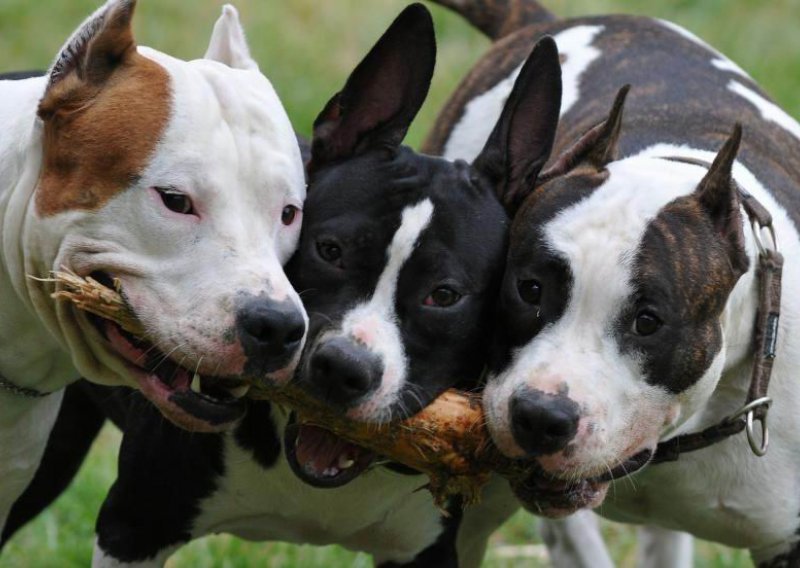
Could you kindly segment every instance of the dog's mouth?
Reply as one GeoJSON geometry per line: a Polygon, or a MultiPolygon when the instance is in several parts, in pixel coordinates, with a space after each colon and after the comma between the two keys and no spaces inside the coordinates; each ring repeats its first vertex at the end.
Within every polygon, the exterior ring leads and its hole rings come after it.
{"type": "Polygon", "coordinates": [[[322,488],[334,488],[343,486],[352,481],[372,465],[376,457],[373,452],[344,440],[330,431],[315,425],[299,422],[295,413],[291,413],[284,435],[284,443],[288,463],[297,477],[311,486],[322,488]]]}
{"type": "Polygon", "coordinates": [[[644,449],[600,475],[574,480],[568,480],[550,475],[543,471],[538,475],[532,475],[525,482],[514,488],[519,498],[532,510],[538,509],[539,514],[550,517],[559,517],[569,515],[580,509],[597,507],[604,501],[610,482],[634,474],[649,463],[653,455],[652,449],[644,449]]]}
{"type": "MultiPolygon", "coordinates": [[[[244,398],[250,388],[249,384],[239,378],[202,375],[194,369],[183,366],[151,343],[134,336],[112,321],[88,313],[89,319],[109,343],[112,349],[126,361],[128,368],[138,383],[141,391],[173,423],[187,430],[201,432],[217,432],[226,430],[237,424],[246,413],[247,403],[244,398]]],[[[96,272],[91,275],[97,281],[106,285],[113,285],[110,277],[103,273],[96,272]]]]}

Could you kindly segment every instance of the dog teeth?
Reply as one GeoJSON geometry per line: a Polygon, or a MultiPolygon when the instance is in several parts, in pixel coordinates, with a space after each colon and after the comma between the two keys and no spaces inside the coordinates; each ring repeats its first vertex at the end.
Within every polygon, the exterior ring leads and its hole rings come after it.
{"type": "Polygon", "coordinates": [[[355,461],[347,457],[347,456],[343,454],[339,456],[337,465],[339,469],[343,470],[347,469],[351,467],[355,464],[355,461]]]}
{"type": "Polygon", "coordinates": [[[199,374],[195,373],[192,380],[191,385],[191,390],[196,393],[201,393],[201,378],[199,374]]]}
{"type": "Polygon", "coordinates": [[[250,385],[245,384],[238,387],[233,388],[229,390],[230,395],[234,398],[239,399],[243,398],[250,390],[250,385]]]}
{"type": "Polygon", "coordinates": [[[339,474],[340,470],[336,467],[328,467],[330,468],[326,468],[323,472],[323,476],[328,477],[333,477],[339,474]]]}

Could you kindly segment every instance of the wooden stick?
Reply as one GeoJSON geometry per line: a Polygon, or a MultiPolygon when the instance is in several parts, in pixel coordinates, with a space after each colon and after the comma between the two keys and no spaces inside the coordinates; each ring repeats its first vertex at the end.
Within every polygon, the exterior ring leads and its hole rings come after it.
{"type": "MultiPolygon", "coordinates": [[[[482,488],[494,472],[510,479],[525,479],[530,473],[527,468],[503,456],[491,442],[478,396],[454,390],[447,391],[417,415],[403,421],[377,425],[353,421],[336,412],[294,385],[275,387],[256,380],[250,392],[251,398],[270,401],[294,409],[302,423],[310,423],[327,429],[344,439],[428,475],[430,479],[429,488],[439,506],[443,507],[450,496],[461,496],[466,504],[478,502],[482,488]]],[[[125,302],[116,283],[117,290],[111,290],[90,277],[84,279],[68,272],[54,272],[52,280],[58,284],[54,298],[73,302],[79,308],[116,322],[130,333],[140,337],[146,336],[143,328],[125,302]]]]}

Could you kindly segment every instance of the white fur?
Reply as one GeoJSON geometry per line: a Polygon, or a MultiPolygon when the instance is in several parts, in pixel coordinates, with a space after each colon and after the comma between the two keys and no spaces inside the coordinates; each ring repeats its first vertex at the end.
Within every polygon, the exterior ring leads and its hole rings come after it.
{"type": "Polygon", "coordinates": [[[758,109],[764,119],[777,124],[795,137],[800,139],[800,124],[793,118],[774,103],[766,99],[758,93],[737,81],[731,81],[728,86],[729,90],[742,97],[747,100],[758,109]]]}
{"type": "MultiPolygon", "coordinates": [[[[145,47],[139,53],[161,65],[169,76],[172,95],[170,120],[149,164],[138,183],[122,191],[96,211],[76,210],[41,218],[36,212],[35,195],[42,157],[42,125],[35,112],[47,84],[47,78],[0,82],[0,121],[0,225],[2,229],[0,253],[0,374],[20,386],[54,392],[81,376],[98,383],[137,385],[129,368],[76,309],[51,299],[52,287],[37,280],[64,266],[82,274],[101,268],[119,277],[135,311],[156,337],[162,350],[208,374],[240,373],[241,351],[236,343],[222,339],[231,324],[237,291],[290,299],[302,310],[300,300],[289,284],[281,267],[295,248],[299,233],[299,221],[289,228],[281,224],[281,211],[286,204],[302,205],[305,189],[302,161],[291,125],[268,80],[256,70],[237,70],[206,59],[187,63],[145,47]],[[197,218],[171,216],[149,187],[174,185],[191,194],[200,214],[197,218]]],[[[0,480],[17,476],[11,457],[24,448],[33,463],[43,447],[55,412],[56,395],[34,403],[46,416],[39,414],[36,428],[24,428],[23,417],[3,419],[4,434],[18,428],[21,434],[0,447],[0,480]]],[[[100,25],[110,2],[93,15],[65,46],[53,69],[69,69],[82,46],[100,25]]],[[[0,396],[0,417],[15,417],[29,402],[5,395],[0,396]]],[[[23,485],[2,483],[0,520],[23,485]]]]}
{"type": "MultiPolygon", "coordinates": [[[[443,157],[449,160],[462,159],[471,162],[476,158],[485,144],[500,116],[505,103],[522,68],[521,65],[507,77],[501,80],[486,92],[474,98],[465,106],[461,120],[455,125],[443,151],[443,157]]],[[[583,25],[567,29],[554,36],[560,53],[566,60],[562,67],[562,79],[563,91],[561,109],[562,117],[579,100],[582,75],[601,54],[600,50],[591,44],[604,27],[583,25]]]]}
{"type": "Polygon", "coordinates": [[[240,21],[238,12],[234,6],[227,4],[223,6],[222,15],[215,25],[205,58],[221,62],[233,68],[241,69],[258,70],[258,65],[252,57],[245,37],[245,33],[240,21]]]}
{"type": "Polygon", "coordinates": [[[727,58],[721,56],[711,60],[711,64],[716,68],[723,71],[735,73],[744,77],[751,80],[751,78],[747,72],[742,69],[739,65],[727,58]]]}
{"type": "MultiPolygon", "coordinates": [[[[614,564],[605,547],[600,531],[597,517],[589,511],[583,510],[562,519],[542,520],[540,527],[542,538],[547,546],[552,566],[563,568],[613,568],[614,564]]],[[[658,568],[668,568],[664,566],[658,568]]]]}
{"type": "Polygon", "coordinates": [[[395,310],[396,287],[401,269],[411,255],[418,240],[431,221],[434,207],[429,198],[403,210],[400,225],[392,240],[387,252],[387,262],[370,300],[356,307],[345,315],[340,333],[366,346],[380,357],[384,369],[380,385],[375,393],[370,395],[368,400],[347,412],[349,416],[363,420],[378,421],[390,418],[390,408],[396,401],[406,381],[408,364],[395,310]]]}

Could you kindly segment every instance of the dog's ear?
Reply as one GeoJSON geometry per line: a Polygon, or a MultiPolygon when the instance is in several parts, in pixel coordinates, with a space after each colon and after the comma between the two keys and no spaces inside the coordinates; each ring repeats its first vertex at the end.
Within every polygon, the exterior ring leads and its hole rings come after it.
{"type": "Polygon", "coordinates": [[[542,180],[548,180],[565,174],[579,166],[586,166],[597,171],[601,171],[611,162],[618,158],[618,144],[621,131],[624,107],[627,96],[631,85],[625,85],[618,92],[613,103],[611,111],[606,119],[589,130],[574,144],[557,159],[541,176],[542,180]]]}
{"type": "Polygon", "coordinates": [[[100,89],[117,69],[136,53],[136,45],[132,30],[132,20],[137,0],[110,0],[99,9],[75,32],[62,49],[50,70],[48,83],[39,107],[39,115],[44,119],[50,118],[61,106],[73,102],[71,95],[85,87],[91,90],[100,89]]]}
{"type": "Polygon", "coordinates": [[[717,155],[709,170],[695,190],[695,196],[703,209],[711,219],[718,234],[728,243],[733,267],[740,274],[746,272],[749,263],[745,248],[738,187],[733,178],[732,171],[739,149],[742,133],[741,125],[737,123],[731,135],[717,155]]]}
{"type": "Polygon", "coordinates": [[[522,68],[496,125],[483,149],[473,163],[473,167],[488,177],[496,188],[498,196],[511,217],[524,199],[534,188],[538,175],[551,153],[558,124],[562,92],[561,69],[556,42],[548,36],[538,42],[522,68]]]}
{"type": "Polygon", "coordinates": [[[223,6],[221,15],[214,27],[207,51],[204,58],[220,62],[234,69],[257,70],[259,66],[251,56],[244,30],[241,24],[238,12],[234,6],[227,4],[223,6]]]}
{"type": "Polygon", "coordinates": [[[394,148],[400,145],[410,125],[426,98],[434,69],[436,54],[436,45],[432,19],[427,9],[419,4],[413,4],[402,12],[349,77],[343,89],[332,98],[315,121],[311,160],[308,167],[310,172],[327,164],[356,156],[374,148],[394,148]]]}

